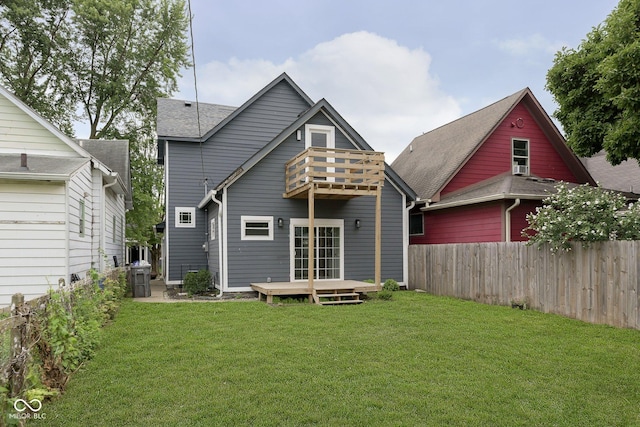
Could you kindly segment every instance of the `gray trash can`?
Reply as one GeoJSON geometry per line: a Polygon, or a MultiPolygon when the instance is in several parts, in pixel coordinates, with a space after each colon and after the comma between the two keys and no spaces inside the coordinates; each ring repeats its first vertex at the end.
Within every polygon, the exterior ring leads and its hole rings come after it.
{"type": "Polygon", "coordinates": [[[148,297],[151,295],[150,284],[150,274],[151,266],[150,265],[146,266],[131,266],[131,276],[132,296],[136,298],[141,297],[148,297]]]}

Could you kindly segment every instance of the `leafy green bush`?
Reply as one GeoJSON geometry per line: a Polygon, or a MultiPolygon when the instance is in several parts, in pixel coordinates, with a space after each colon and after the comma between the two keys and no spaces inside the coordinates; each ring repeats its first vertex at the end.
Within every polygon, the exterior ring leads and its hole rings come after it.
{"type": "Polygon", "coordinates": [[[383,290],[393,291],[397,291],[400,289],[399,285],[396,280],[392,279],[387,279],[384,283],[382,289],[383,287],[383,290]]]}
{"type": "Polygon", "coordinates": [[[382,290],[378,292],[377,293],[377,298],[383,300],[391,300],[393,296],[393,291],[385,289],[382,290]]]}
{"type": "Polygon", "coordinates": [[[640,238],[640,207],[639,203],[627,205],[625,197],[619,193],[585,185],[569,188],[566,183],[561,183],[555,187],[557,192],[544,199],[542,207],[537,208],[535,213],[527,214],[528,227],[523,231],[523,235],[529,238],[530,243],[549,243],[553,252],[559,249],[570,250],[572,242],[581,242],[585,246],[594,241],[617,240],[635,240],[640,238]]]}
{"type": "Polygon", "coordinates": [[[202,269],[197,272],[190,272],[186,274],[183,283],[183,288],[189,295],[200,294],[206,291],[210,287],[212,278],[210,273],[207,269],[202,269]]]}

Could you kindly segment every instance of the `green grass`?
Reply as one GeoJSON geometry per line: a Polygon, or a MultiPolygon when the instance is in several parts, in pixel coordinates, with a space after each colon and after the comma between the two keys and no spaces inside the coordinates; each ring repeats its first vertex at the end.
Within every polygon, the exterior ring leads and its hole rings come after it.
{"type": "Polygon", "coordinates": [[[263,426],[414,426],[418,425],[545,426],[583,426],[640,425],[640,332],[588,324],[556,316],[406,292],[396,292],[392,301],[371,301],[355,306],[320,307],[308,304],[269,305],[253,302],[148,304],[126,301],[115,322],[106,329],[104,341],[95,358],[73,377],[64,396],[43,405],[47,426],[223,426],[240,425],[263,426]]]}

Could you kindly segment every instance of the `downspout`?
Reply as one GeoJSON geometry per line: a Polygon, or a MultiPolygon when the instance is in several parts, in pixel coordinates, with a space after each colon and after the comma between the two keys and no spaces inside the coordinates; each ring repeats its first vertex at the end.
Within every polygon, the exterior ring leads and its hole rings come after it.
{"type": "Polygon", "coordinates": [[[222,239],[223,235],[222,216],[222,202],[216,198],[217,192],[216,190],[212,190],[211,200],[218,205],[217,225],[218,239],[218,243],[219,247],[218,251],[219,265],[219,286],[220,292],[218,298],[222,298],[223,292],[223,282],[224,284],[223,275],[223,244],[222,239]]]}
{"type": "Polygon", "coordinates": [[[508,208],[507,209],[505,213],[505,241],[507,242],[511,242],[511,219],[510,212],[514,209],[520,205],[520,198],[517,198],[514,203],[513,205],[512,205],[508,208]]]}
{"type": "MultiPolygon", "coordinates": [[[[106,256],[106,189],[111,187],[118,183],[117,175],[112,183],[104,184],[102,187],[102,191],[100,203],[101,205],[101,210],[100,214],[101,218],[100,245],[98,249],[98,253],[102,247],[102,249],[106,256]]],[[[103,257],[98,254],[100,272],[104,272],[107,266],[102,264],[106,261],[104,261],[103,257]]],[[[112,174],[111,177],[115,177],[112,174]]]]}
{"type": "Polygon", "coordinates": [[[411,201],[408,207],[407,206],[404,213],[403,224],[403,253],[404,251],[403,260],[403,277],[406,289],[409,290],[409,276],[408,253],[410,240],[409,235],[409,223],[410,211],[415,207],[416,203],[415,201],[411,201]]]}

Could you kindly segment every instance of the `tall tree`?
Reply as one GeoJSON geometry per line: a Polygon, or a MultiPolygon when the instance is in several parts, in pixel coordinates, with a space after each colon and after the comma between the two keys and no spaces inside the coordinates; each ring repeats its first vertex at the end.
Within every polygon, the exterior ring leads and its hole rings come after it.
{"type": "Polygon", "coordinates": [[[144,245],[156,243],[153,225],[162,219],[162,173],[155,163],[155,143],[156,98],[170,96],[176,89],[180,70],[189,65],[187,37],[188,17],[184,0],[4,0],[0,5],[0,81],[33,108],[69,135],[74,136],[73,125],[79,121],[89,126],[89,138],[126,139],[130,140],[134,210],[127,213],[127,239],[144,245]]]}
{"type": "Polygon", "coordinates": [[[590,156],[603,149],[607,152],[608,161],[615,165],[629,158],[640,159],[640,0],[622,0],[601,25],[593,29],[576,49],[564,48],[556,54],[553,65],[547,75],[547,87],[554,96],[560,108],[553,114],[561,123],[566,134],[567,142],[578,155],[590,156]]]}

